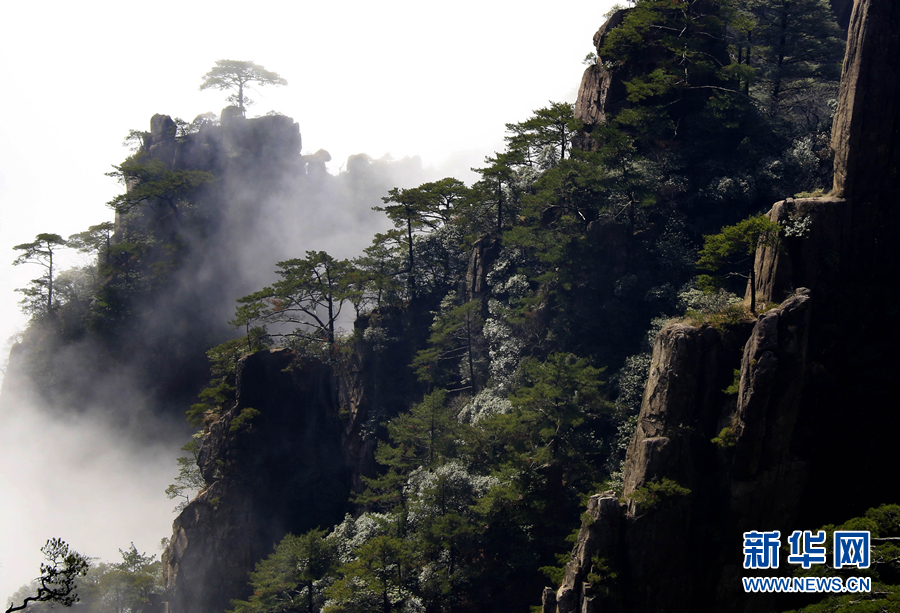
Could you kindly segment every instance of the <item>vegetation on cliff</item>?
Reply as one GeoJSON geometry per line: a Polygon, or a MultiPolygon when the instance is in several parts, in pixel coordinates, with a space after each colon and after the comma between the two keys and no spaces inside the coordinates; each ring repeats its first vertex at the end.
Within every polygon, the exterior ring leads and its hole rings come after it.
{"type": "MultiPolygon", "coordinates": [[[[663,317],[692,308],[715,310],[733,295],[698,291],[696,262],[714,268],[739,248],[753,256],[761,238],[780,229],[751,216],[776,199],[825,186],[831,170],[826,145],[839,53],[829,15],[822,2],[808,2],[805,20],[782,19],[780,33],[751,36],[784,3],[705,1],[675,3],[639,0],[599,45],[597,62],[626,92],[602,125],[586,126],[568,103],[552,103],[521,122],[507,124],[507,148],[488,157],[471,187],[451,177],[412,188],[386,190],[380,207],[394,227],[377,235],[361,257],[341,260],[321,250],[278,260],[277,281],[261,289],[244,287],[231,323],[242,335],[207,350],[213,379],[187,414],[192,425],[207,428],[236,406],[238,361],[247,354],[279,344],[300,356],[339,366],[350,362],[361,347],[390,362],[405,354],[384,323],[391,313],[407,313],[410,356],[395,364],[397,378],[415,376],[418,385],[404,400],[373,409],[364,432],[377,441],[376,468],[366,475],[346,519],[339,525],[285,538],[251,575],[247,598],[233,601],[234,611],[449,611],[524,610],[536,600],[535,586],[554,579],[586,497],[601,490],[621,491],[621,466],[649,365],[648,347],[663,317]],[[359,320],[352,333],[340,334],[337,316],[349,304],[359,320]],[[809,43],[810,20],[827,35],[809,43]],[[576,134],[588,139],[588,146],[572,147],[576,134]]],[[[154,142],[152,135],[140,136],[140,149],[114,171],[131,189],[111,202],[120,219],[115,234],[89,231],[79,240],[97,250],[96,280],[76,297],[50,300],[35,312],[35,327],[57,330],[63,338],[97,337],[114,353],[130,340],[138,314],[154,308],[168,314],[164,293],[223,222],[214,205],[231,187],[224,175],[246,176],[252,154],[235,148],[226,162],[196,154],[190,166],[162,154],[177,141],[200,147],[206,129],[181,122],[182,134],[154,142]]],[[[145,357],[173,350],[196,358],[201,339],[223,340],[218,321],[171,345],[148,347],[145,357]]],[[[199,478],[187,457],[172,496],[228,477],[228,465],[199,478]]],[[[244,108],[243,81],[228,81],[238,86],[237,101],[244,108]]],[[[665,493],[684,495],[675,483],[665,493]]]]}
{"type": "MultiPolygon", "coordinates": [[[[556,578],[555,557],[565,553],[564,536],[575,526],[584,495],[614,488],[639,391],[631,388],[648,366],[641,356],[646,328],[655,315],[729,304],[722,294],[701,298],[692,282],[701,236],[709,236],[699,264],[715,269],[740,249],[753,255],[761,236],[772,236],[781,229],[758,216],[738,222],[793,189],[825,185],[829,171],[824,142],[829,125],[798,114],[796,105],[780,105],[789,89],[763,62],[773,51],[742,47],[741,32],[773,8],[762,3],[738,9],[717,3],[638,2],[603,42],[598,61],[625,81],[627,100],[606,125],[592,127],[593,147],[573,150],[568,141],[581,127],[565,104],[555,103],[522,122],[508,125],[507,149],[486,159],[481,181],[469,188],[450,178],[412,190],[393,190],[385,200],[396,231],[376,238],[398,307],[431,310],[434,323],[412,365],[421,380],[422,396],[386,423],[376,456],[382,470],[356,498],[356,512],[321,540],[342,553],[329,573],[299,590],[327,611],[480,611],[501,600],[508,610],[522,610],[536,598],[531,588],[543,571],[556,578]],[[465,265],[472,250],[491,262],[483,269],[465,265]],[[619,369],[609,386],[599,380],[604,365],[619,369]],[[476,239],[486,235],[492,240],[490,253],[476,239]]],[[[803,98],[812,107],[827,108],[836,75],[833,69],[812,70],[813,55],[829,47],[831,65],[836,67],[840,50],[827,39],[804,59],[819,99],[803,98]]],[[[260,611],[253,599],[234,603],[239,611],[260,611]]],[[[813,14],[826,21],[830,18],[818,3],[813,14]]],[[[371,304],[375,286],[362,284],[371,304]]],[[[356,334],[376,336],[372,324],[356,334]]]]}
{"type": "Polygon", "coordinates": [[[825,544],[827,559],[833,559],[833,533],[837,530],[868,531],[871,537],[870,566],[863,570],[856,568],[835,569],[832,565],[812,565],[809,569],[797,568],[794,577],[816,577],[829,578],[840,577],[845,584],[848,577],[866,577],[872,580],[870,592],[858,594],[829,594],[816,602],[793,610],[787,613],[828,613],[842,611],[854,613],[877,612],[890,612],[900,610],[900,505],[889,504],[870,509],[862,516],[851,519],[839,525],[827,525],[820,528],[826,535],[825,544]]]}

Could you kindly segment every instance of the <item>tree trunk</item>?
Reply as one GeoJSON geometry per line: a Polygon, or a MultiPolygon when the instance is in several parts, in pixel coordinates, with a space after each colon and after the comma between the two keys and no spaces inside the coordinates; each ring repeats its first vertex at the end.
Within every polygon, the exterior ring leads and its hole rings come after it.
{"type": "Polygon", "coordinates": [[[750,308],[752,314],[756,315],[756,289],[755,280],[756,282],[755,273],[755,252],[751,256],[752,262],[750,272],[750,285],[751,303],[750,308]]]}
{"type": "Polygon", "coordinates": [[[503,203],[502,182],[498,179],[498,190],[497,188],[498,206],[497,227],[498,237],[502,232],[502,217],[503,203]]]}
{"type": "Polygon", "coordinates": [[[778,102],[781,94],[782,76],[782,70],[786,53],[786,46],[787,42],[786,37],[788,26],[788,15],[789,11],[787,5],[783,3],[782,7],[780,23],[780,33],[778,46],[777,61],[773,79],[771,103],[771,113],[776,114],[778,110],[778,102]]]}
{"type": "Polygon", "coordinates": [[[409,272],[408,284],[410,291],[410,299],[412,299],[415,293],[415,287],[416,287],[414,271],[414,254],[413,249],[412,224],[412,212],[409,206],[406,206],[407,218],[408,240],[409,272]]]}
{"type": "Polygon", "coordinates": [[[53,268],[52,249],[49,243],[48,244],[49,261],[48,266],[48,313],[52,312],[53,279],[53,268]]]}

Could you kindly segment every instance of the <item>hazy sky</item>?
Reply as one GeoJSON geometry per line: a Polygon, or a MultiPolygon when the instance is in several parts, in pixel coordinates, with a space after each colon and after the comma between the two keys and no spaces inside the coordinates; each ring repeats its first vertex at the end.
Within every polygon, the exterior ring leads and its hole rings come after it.
{"type": "MultiPolygon", "coordinates": [[[[91,1],[83,2],[4,3],[0,53],[5,68],[0,131],[0,360],[5,360],[7,338],[25,326],[14,290],[43,272],[35,266],[12,267],[13,246],[46,231],[66,236],[113,217],[105,203],[122,188],[104,173],[129,153],[120,145],[129,129],[149,130],[149,119],[155,112],[191,120],[202,112],[222,110],[227,93],[197,90],[202,77],[218,59],[252,60],[282,75],[290,85],[251,92],[250,116],[276,109],[299,122],[306,154],[324,147],[333,155],[329,170],[335,175],[351,154],[365,152],[374,157],[420,155],[424,163],[471,181],[463,171],[503,146],[504,123],[520,121],[550,101],[574,101],[592,39],[612,1],[564,0],[544,4],[463,0],[443,5],[410,1],[340,2],[249,3],[172,1],[137,4],[91,1]]],[[[172,504],[162,494],[166,482],[149,469],[157,460],[177,472],[168,451],[127,461],[118,450],[97,454],[95,447],[103,425],[82,424],[46,431],[31,417],[23,417],[13,428],[23,442],[0,449],[0,599],[38,573],[40,545],[53,535],[68,539],[86,554],[110,559],[133,540],[141,551],[157,552],[158,539],[170,533],[172,504]],[[35,505],[10,504],[11,497],[29,498],[26,477],[40,480],[40,468],[59,465],[85,468],[34,491],[35,505]],[[93,520],[72,521],[83,514],[93,520]]]]}

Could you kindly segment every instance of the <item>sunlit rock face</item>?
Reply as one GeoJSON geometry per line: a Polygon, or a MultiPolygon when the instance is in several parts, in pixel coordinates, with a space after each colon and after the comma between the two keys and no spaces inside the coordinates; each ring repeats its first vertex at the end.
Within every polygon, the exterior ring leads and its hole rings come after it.
{"type": "Polygon", "coordinates": [[[625,100],[627,93],[624,83],[631,76],[627,70],[612,72],[604,66],[601,51],[607,35],[611,30],[621,24],[628,10],[618,10],[605,22],[595,34],[593,40],[598,59],[586,69],[583,75],[574,109],[574,117],[584,123],[584,131],[573,139],[573,146],[586,150],[591,150],[596,147],[596,142],[589,133],[597,126],[605,124],[611,116],[620,109],[625,100]]]}
{"type": "Polygon", "coordinates": [[[719,610],[758,612],[786,609],[764,595],[742,592],[741,533],[752,530],[782,530],[782,534],[844,520],[900,495],[896,480],[891,477],[893,438],[900,421],[893,392],[900,327],[892,314],[900,298],[894,279],[900,258],[896,237],[900,227],[895,195],[900,187],[900,69],[894,58],[900,57],[900,0],[858,0],[854,6],[832,143],[836,155],[834,192],[828,197],[785,200],[774,205],[768,216],[790,230],[778,246],[760,249],[755,262],[760,303],[776,303],[753,322],[719,329],[680,323],[666,326],[657,338],[638,424],[626,458],[623,504],[608,494],[592,498],[561,588],[543,594],[544,613],[719,610]],[[656,504],[648,504],[647,485],[667,479],[686,489],[657,497],[656,504]],[[736,393],[728,396],[723,390],[736,381],[736,393]],[[840,484],[841,497],[833,496],[835,484],[840,484]]]}
{"type": "Polygon", "coordinates": [[[835,151],[834,192],[848,199],[895,190],[900,181],[900,148],[897,144],[900,139],[900,65],[897,61],[900,44],[897,33],[900,29],[900,8],[896,1],[861,0],[856,3],[851,21],[847,50],[844,58],[841,90],[832,133],[832,147],[835,151]]]}

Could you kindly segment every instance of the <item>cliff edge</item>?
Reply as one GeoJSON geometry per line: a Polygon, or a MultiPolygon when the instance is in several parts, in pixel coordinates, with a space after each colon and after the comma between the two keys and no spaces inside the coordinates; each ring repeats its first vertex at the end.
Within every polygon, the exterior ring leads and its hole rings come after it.
{"type": "Polygon", "coordinates": [[[744,594],[742,586],[742,531],[810,529],[827,522],[837,522],[877,504],[898,500],[897,481],[884,475],[892,464],[892,437],[900,422],[891,391],[891,356],[900,340],[892,316],[899,294],[892,280],[900,260],[895,238],[900,226],[893,198],[900,186],[900,71],[894,58],[900,57],[900,1],[858,0],[854,6],[832,139],[835,156],[834,190],[828,197],[785,200],[774,205],[768,216],[793,230],[779,245],[759,250],[755,264],[762,301],[780,303],[750,323],[719,330],[704,325],[670,324],[657,337],[636,431],[627,454],[622,502],[609,492],[592,497],[561,587],[543,592],[544,613],[724,610],[754,612],[787,608],[763,594],[744,594]],[[724,393],[737,369],[737,397],[724,393]]]}

